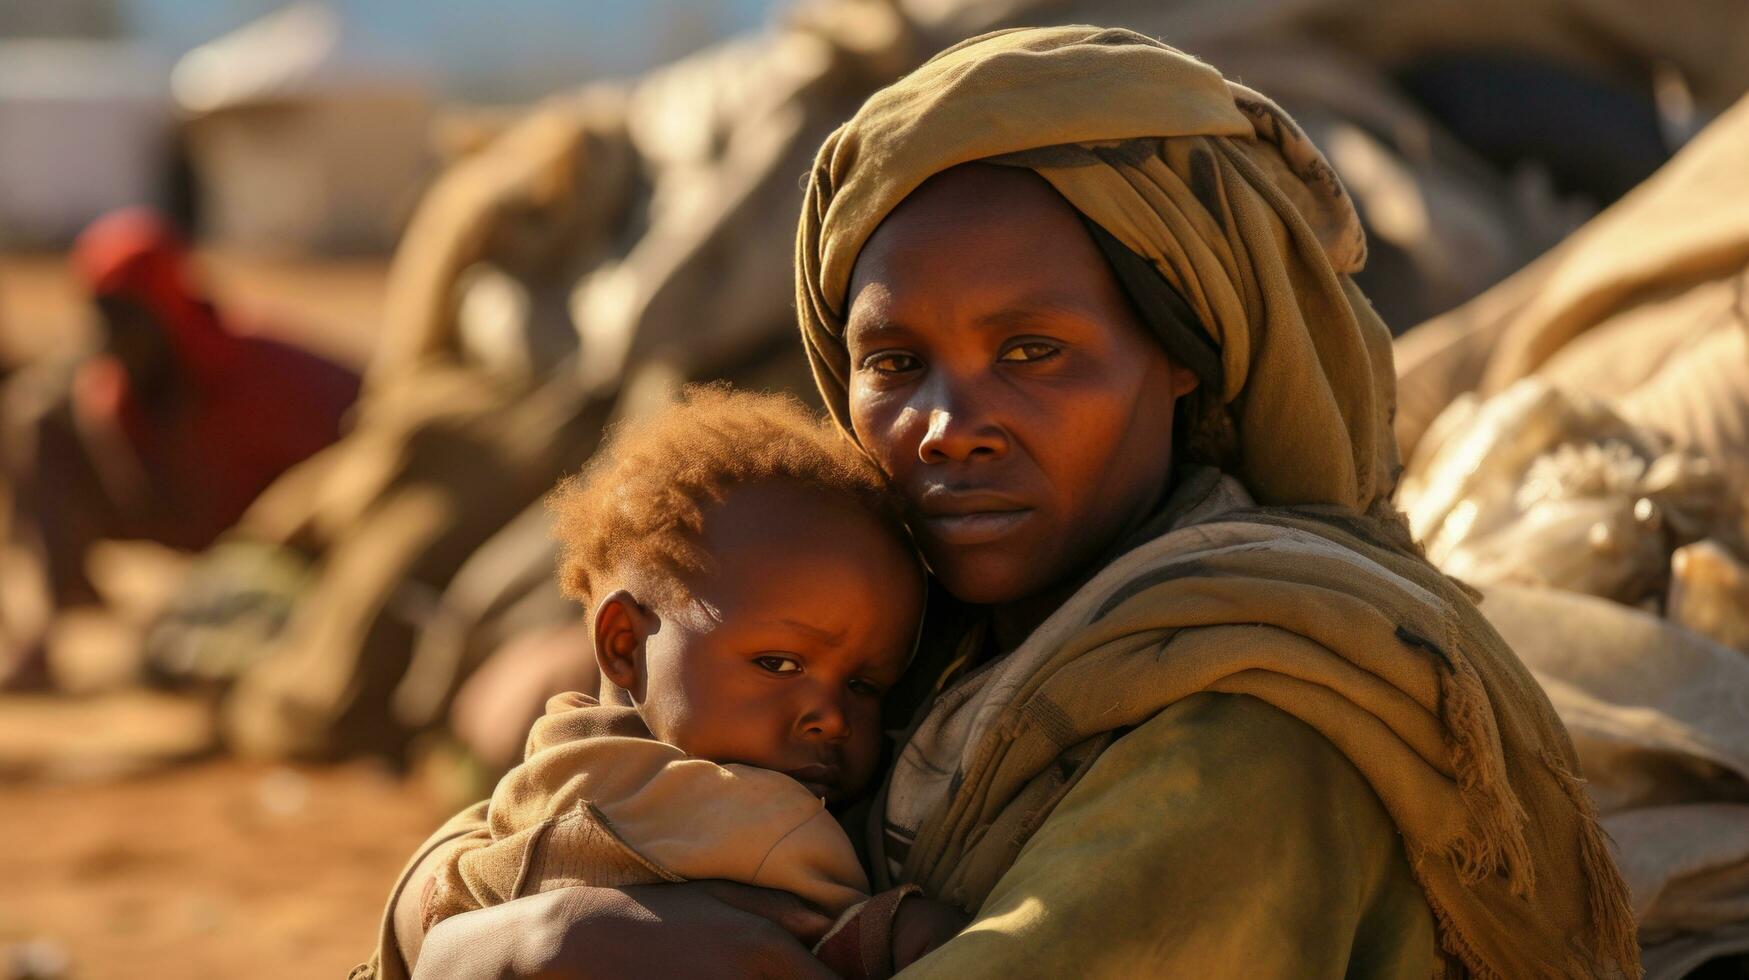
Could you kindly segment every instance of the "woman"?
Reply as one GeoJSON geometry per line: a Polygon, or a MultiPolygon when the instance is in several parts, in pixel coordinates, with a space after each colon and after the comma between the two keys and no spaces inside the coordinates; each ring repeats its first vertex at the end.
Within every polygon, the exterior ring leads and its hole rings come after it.
{"type": "MultiPolygon", "coordinates": [[[[875,806],[870,861],[883,886],[910,882],[975,914],[971,926],[907,971],[918,975],[1615,976],[1638,972],[1626,895],[1577,781],[1571,747],[1539,690],[1462,593],[1416,554],[1387,498],[1398,467],[1388,422],[1394,397],[1388,334],[1348,278],[1365,256],[1354,209],[1326,164],[1279,108],[1191,58],[1131,32],[1078,27],[997,33],[960,44],[873,98],[823,146],[809,184],[798,243],[798,303],[816,378],[834,418],[891,476],[913,506],[913,529],[952,608],[934,607],[930,643],[913,671],[924,707],[875,806]]],[[[559,892],[453,920],[431,935],[422,970],[802,974],[815,968],[785,932],[811,938],[822,924],[780,897],[692,882],[658,888],[559,892]]]]}

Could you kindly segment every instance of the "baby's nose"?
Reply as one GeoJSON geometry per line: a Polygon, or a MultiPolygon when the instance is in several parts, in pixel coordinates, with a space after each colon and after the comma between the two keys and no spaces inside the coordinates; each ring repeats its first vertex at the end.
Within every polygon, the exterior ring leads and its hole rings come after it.
{"type": "Polygon", "coordinates": [[[836,741],[846,738],[850,732],[849,718],[840,699],[829,697],[823,697],[814,702],[801,717],[799,726],[804,735],[817,739],[836,741]]]}

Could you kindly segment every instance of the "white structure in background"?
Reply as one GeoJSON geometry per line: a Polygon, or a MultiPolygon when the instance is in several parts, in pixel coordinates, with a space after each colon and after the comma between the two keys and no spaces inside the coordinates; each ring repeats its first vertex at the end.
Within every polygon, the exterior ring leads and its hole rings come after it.
{"type": "Polygon", "coordinates": [[[142,47],[121,41],[45,40],[0,40],[0,246],[54,246],[66,242],[93,218],[113,208],[133,204],[161,204],[170,156],[172,112],[165,83],[169,66],[142,47]]]}
{"type": "Polygon", "coordinates": [[[434,85],[427,72],[354,54],[348,46],[341,16],[328,4],[302,1],[186,53],[169,76],[174,100],[186,115],[185,132],[201,198],[202,223],[209,239],[252,248],[291,251],[385,250],[391,247],[433,163],[428,132],[434,109],[434,85]]]}

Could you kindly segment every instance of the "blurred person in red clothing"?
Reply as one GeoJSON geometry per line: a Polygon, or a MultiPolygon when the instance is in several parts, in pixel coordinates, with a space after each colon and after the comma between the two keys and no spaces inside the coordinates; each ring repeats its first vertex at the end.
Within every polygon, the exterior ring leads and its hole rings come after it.
{"type": "MultiPolygon", "coordinates": [[[[257,495],[288,468],[335,441],[360,385],[356,373],[287,344],[238,332],[195,286],[185,243],[161,217],[145,209],[127,209],[100,218],[82,233],[69,256],[74,276],[92,297],[100,326],[98,347],[74,364],[9,380],[5,461],[14,496],[10,537],[40,561],[51,610],[93,602],[98,598],[85,572],[85,550],[99,539],[143,539],[186,550],[202,550],[238,519],[257,495]]],[[[40,642],[13,637],[13,653],[0,656],[0,680],[24,681],[41,674],[40,642]]]]}

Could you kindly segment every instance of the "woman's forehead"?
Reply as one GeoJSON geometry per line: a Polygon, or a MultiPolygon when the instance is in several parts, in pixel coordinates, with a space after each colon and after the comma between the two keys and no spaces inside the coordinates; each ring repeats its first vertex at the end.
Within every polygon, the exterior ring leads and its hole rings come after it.
{"type": "Polygon", "coordinates": [[[876,231],[857,259],[851,284],[847,340],[916,316],[932,319],[976,320],[1023,317],[1067,310],[1098,311],[1111,301],[1116,287],[1108,268],[1075,211],[1041,177],[1025,169],[978,164],[959,167],[936,176],[905,200],[876,231]]]}
{"type": "Polygon", "coordinates": [[[981,163],[959,165],[932,176],[896,206],[871,235],[858,258],[858,266],[866,256],[882,247],[891,249],[893,240],[955,238],[982,231],[1035,227],[1041,241],[1051,231],[1079,221],[1074,210],[1045,179],[1029,169],[981,163]]]}

